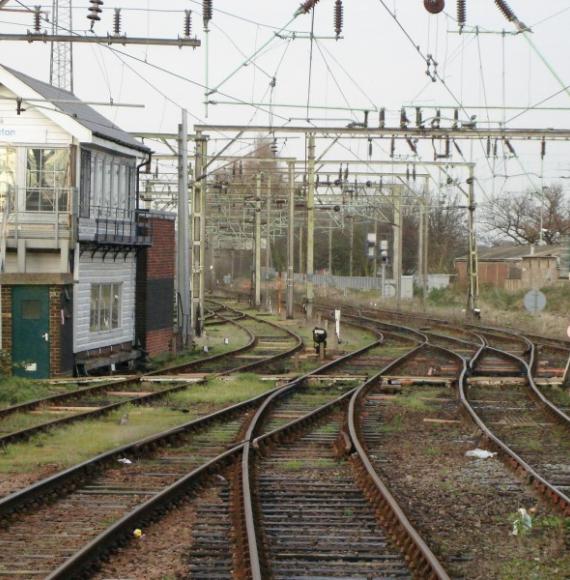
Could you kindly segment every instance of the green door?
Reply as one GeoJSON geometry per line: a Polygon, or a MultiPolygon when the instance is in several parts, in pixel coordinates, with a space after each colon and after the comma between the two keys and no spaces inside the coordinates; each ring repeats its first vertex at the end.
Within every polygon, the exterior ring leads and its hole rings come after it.
{"type": "Polygon", "coordinates": [[[12,353],[13,371],[15,375],[31,378],[49,378],[49,296],[48,287],[40,286],[12,286],[12,353]]]}

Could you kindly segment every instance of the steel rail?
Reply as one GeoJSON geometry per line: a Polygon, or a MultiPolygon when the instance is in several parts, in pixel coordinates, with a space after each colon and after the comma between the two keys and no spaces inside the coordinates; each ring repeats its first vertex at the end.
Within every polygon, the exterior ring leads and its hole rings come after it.
{"type": "MultiPolygon", "coordinates": [[[[516,473],[525,472],[529,482],[551,501],[554,506],[562,511],[564,515],[570,515],[570,498],[554,486],[539,474],[504,442],[495,435],[479,416],[471,404],[466,394],[466,377],[469,369],[472,369],[478,358],[485,349],[491,347],[482,347],[469,363],[463,359],[464,363],[464,367],[458,384],[461,403],[467,411],[472,419],[487,438],[501,455],[508,458],[508,462],[516,473]]],[[[527,373],[529,373],[529,368],[525,361],[519,359],[527,369],[527,373]]],[[[455,356],[460,357],[452,351],[447,351],[455,356]]],[[[492,349],[496,351],[499,349],[492,349]]],[[[512,355],[515,358],[519,358],[512,355]]]]}
{"type": "MultiPolygon", "coordinates": [[[[48,491],[54,491],[64,482],[75,480],[91,472],[93,468],[124,454],[141,449],[149,445],[157,445],[161,439],[169,440],[169,438],[177,436],[186,431],[207,426],[214,420],[231,416],[235,412],[255,404],[272,393],[274,389],[246,401],[225,408],[166,431],[144,438],[140,440],[103,453],[91,459],[53,475],[13,494],[0,499],[0,519],[8,513],[15,511],[22,505],[30,503],[48,491]]],[[[293,352],[302,347],[302,338],[287,329],[283,329],[296,338],[296,343],[293,352]]],[[[255,361],[252,365],[270,362],[283,357],[283,352],[263,361],[255,361]]],[[[229,374],[234,369],[216,373],[222,375],[229,374]]],[[[42,425],[30,429],[39,432],[42,425]]],[[[187,388],[187,384],[182,384],[177,389],[187,388]]],[[[89,415],[94,417],[94,411],[89,415]]],[[[75,416],[65,419],[74,419],[75,416]]],[[[121,404],[116,403],[115,408],[121,404]]],[[[63,419],[58,424],[63,424],[63,419]]]]}
{"type": "Polygon", "coordinates": [[[204,479],[217,473],[238,457],[239,452],[245,444],[241,443],[198,467],[171,485],[124,516],[101,533],[67,560],[54,571],[47,576],[47,580],[70,580],[84,577],[91,572],[90,568],[96,567],[98,561],[114,548],[126,543],[131,538],[134,529],[143,527],[148,523],[158,519],[170,506],[183,500],[198,488],[202,484],[204,479]]]}
{"type": "MultiPolygon", "coordinates": [[[[552,414],[560,423],[570,429],[570,416],[568,415],[553,403],[543,394],[535,383],[532,371],[535,355],[535,345],[531,343],[530,361],[528,362],[518,355],[490,346],[485,347],[487,350],[496,352],[502,355],[515,360],[523,367],[532,395],[542,404],[546,407],[546,410],[552,414]]],[[[472,369],[476,362],[477,358],[472,360],[472,369]]]]}
{"type": "MultiPolygon", "coordinates": [[[[252,441],[255,437],[255,433],[269,407],[274,403],[276,399],[288,393],[302,384],[312,374],[318,374],[314,372],[305,374],[294,382],[272,393],[261,405],[249,424],[245,437],[246,442],[243,448],[241,482],[243,498],[245,524],[250,572],[253,580],[263,580],[262,568],[263,568],[258,545],[258,537],[254,511],[251,480],[251,468],[250,464],[252,449],[252,441]]],[[[364,347],[327,363],[318,369],[319,373],[339,365],[348,360],[356,357],[381,344],[383,339],[381,338],[364,347]]]]}
{"type": "MultiPolygon", "coordinates": [[[[471,405],[466,395],[466,378],[484,351],[488,349],[500,353],[516,360],[524,367],[525,371],[532,393],[539,395],[540,401],[544,403],[546,408],[568,426],[568,416],[544,397],[537,387],[532,376],[531,365],[517,355],[489,346],[484,336],[475,333],[481,341],[481,345],[476,354],[469,360],[449,349],[435,345],[430,345],[434,348],[447,353],[461,361],[463,367],[458,380],[460,400],[467,413],[503,458],[507,457],[509,465],[514,468],[516,473],[525,472],[529,482],[551,501],[554,506],[562,511],[564,515],[570,515],[570,498],[554,486],[538,473],[505,443],[494,434],[481,419],[471,405]]],[[[534,359],[534,344],[531,343],[532,347],[530,355],[531,364],[534,359]]],[[[483,327],[479,330],[484,332],[483,327]]]]}
{"type": "MultiPolygon", "coordinates": [[[[536,353],[536,347],[533,341],[523,334],[518,333],[496,327],[486,327],[478,325],[468,324],[466,327],[473,329],[471,332],[481,340],[484,340],[482,336],[475,331],[507,335],[512,335],[527,344],[529,355],[529,363],[514,353],[495,349],[505,355],[515,358],[524,367],[530,389],[535,397],[563,424],[570,425],[570,416],[560,409],[543,394],[535,383],[532,370],[535,363],[536,353]]],[[[402,318],[427,320],[452,327],[452,325],[442,319],[434,318],[396,311],[387,310],[386,312],[400,316],[402,318]]],[[[570,379],[570,355],[569,357],[563,379],[563,384],[570,379]]],[[[480,357],[481,352],[478,352],[472,359],[475,360],[480,357]]],[[[484,341],[487,349],[493,349],[493,347],[487,345],[487,341],[484,341]]],[[[456,340],[454,336],[449,338],[456,340]]],[[[383,310],[377,310],[379,313],[383,310]]],[[[382,320],[382,324],[386,324],[382,320]]]]}
{"type": "MultiPolygon", "coordinates": [[[[81,420],[103,416],[127,404],[144,404],[188,388],[188,383],[180,382],[160,390],[106,405],[99,408],[56,419],[1,436],[0,437],[0,447],[26,440],[33,436],[56,427],[64,426],[81,420]]],[[[252,319],[276,328],[287,333],[291,337],[295,339],[295,344],[287,350],[264,359],[247,363],[211,374],[215,376],[222,376],[232,373],[249,370],[272,363],[292,355],[304,346],[301,337],[289,329],[283,328],[270,321],[259,319],[251,315],[246,315],[252,319]]],[[[230,357],[256,347],[257,339],[248,329],[228,318],[228,322],[235,324],[247,332],[251,339],[247,344],[228,352],[220,353],[201,359],[165,368],[139,376],[136,381],[144,381],[145,377],[159,376],[167,372],[186,370],[198,367],[226,357],[230,357]]],[[[100,390],[106,385],[98,385],[92,389],[100,390]]],[[[34,400],[32,409],[37,407],[34,400]]],[[[116,383],[110,384],[115,386],[121,386],[116,383]]],[[[49,402],[54,402],[51,398],[49,402]]]]}
{"type": "MultiPolygon", "coordinates": [[[[213,467],[230,458],[234,461],[239,462],[239,456],[251,442],[246,435],[244,440],[224,453],[200,466],[116,522],[65,562],[47,578],[52,580],[74,578],[80,575],[90,565],[115,545],[127,540],[132,534],[132,529],[153,518],[155,514],[165,509],[165,503],[175,501],[188,494],[187,488],[195,486],[195,480],[207,474],[213,467]]],[[[186,430],[192,425],[206,426],[204,422],[211,422],[255,404],[296,387],[309,377],[331,368],[354,355],[368,350],[380,343],[377,341],[359,350],[329,362],[295,379],[286,385],[272,390],[247,401],[217,412],[207,417],[193,421],[183,427],[177,428],[166,433],[149,437],[142,441],[102,455],[95,460],[108,460],[119,455],[123,456],[134,449],[138,451],[144,446],[156,446],[163,437],[175,439],[180,434],[182,429],[186,430]]],[[[313,421],[322,411],[317,414],[313,411],[294,421],[295,424],[313,421]]],[[[52,477],[51,485],[60,484],[57,477],[52,477]]],[[[286,430],[292,427],[288,424],[280,428],[286,430]]],[[[2,501],[0,501],[0,518],[2,514],[2,501]]],[[[80,466],[67,471],[77,470],[80,466]]]]}
{"type": "MultiPolygon", "coordinates": [[[[0,419],[18,412],[29,411],[33,410],[40,406],[51,403],[63,403],[75,400],[87,394],[95,394],[101,391],[123,387],[130,384],[139,382],[145,376],[151,376],[158,373],[152,372],[153,373],[139,374],[122,380],[105,382],[92,386],[81,388],[71,392],[57,394],[25,402],[0,409],[0,419]]],[[[238,326],[249,335],[249,340],[246,345],[225,353],[219,353],[200,360],[214,360],[218,358],[242,351],[255,345],[253,334],[247,329],[237,323],[232,319],[222,317],[225,323],[229,323],[238,326]]],[[[179,368],[186,368],[185,365],[198,363],[200,361],[192,361],[183,365],[178,365],[179,368]]],[[[177,367],[170,367],[173,370],[177,367]]],[[[165,368],[160,371],[164,372],[165,368]]]]}
{"type": "Polygon", "coordinates": [[[363,485],[368,498],[380,514],[384,522],[388,524],[389,531],[398,546],[402,549],[411,568],[416,578],[429,579],[449,580],[449,576],[442,565],[412,524],[386,485],[375,470],[360,437],[360,429],[357,410],[364,395],[384,375],[428,346],[433,346],[426,340],[412,350],[386,366],[377,374],[357,389],[351,397],[348,410],[347,422],[349,440],[356,453],[352,457],[355,467],[364,473],[369,483],[363,485]]]}

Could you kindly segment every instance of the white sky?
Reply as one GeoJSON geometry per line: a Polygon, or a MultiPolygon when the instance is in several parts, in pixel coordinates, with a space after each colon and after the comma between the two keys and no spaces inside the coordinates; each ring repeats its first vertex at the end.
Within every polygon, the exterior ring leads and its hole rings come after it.
{"type": "MultiPolygon", "coordinates": [[[[438,70],[452,91],[466,106],[488,103],[494,105],[528,106],[559,91],[562,87],[539,57],[540,53],[565,84],[570,84],[569,55],[570,5],[569,0],[510,0],[510,5],[521,20],[533,29],[532,41],[540,52],[534,51],[522,35],[455,35],[455,0],[447,0],[447,13],[432,17],[424,10],[422,0],[384,0],[425,54],[430,52],[439,63],[438,70]]],[[[424,63],[379,0],[345,0],[344,40],[319,40],[313,48],[311,104],[388,108],[388,124],[398,124],[400,105],[413,103],[450,105],[455,103],[442,85],[428,80],[424,63]]],[[[179,106],[185,107],[197,120],[206,121],[201,87],[150,67],[145,61],[203,85],[205,77],[205,49],[173,48],[115,47],[143,61],[138,62],[105,47],[75,45],[75,92],[86,100],[108,100],[145,104],[145,109],[100,109],[127,130],[174,132],[179,121],[179,106]],[[148,80],[147,84],[133,70],[148,80]]],[[[215,86],[224,78],[290,20],[299,3],[295,0],[215,0],[210,43],[210,86],[215,86]]],[[[273,102],[306,105],[310,43],[306,40],[288,41],[274,38],[257,62],[242,69],[219,90],[243,101],[268,101],[269,79],[276,74],[273,102]]],[[[112,7],[123,6],[124,31],[128,34],[173,37],[183,32],[183,9],[194,9],[194,31],[202,40],[201,2],[193,0],[105,1],[103,21],[96,25],[96,33],[105,34],[112,29],[112,7]]],[[[463,152],[479,163],[480,195],[540,185],[540,144],[515,145],[520,161],[510,160],[505,167],[509,175],[525,173],[524,178],[492,179],[480,144],[463,144],[463,152]]],[[[49,49],[47,45],[1,42],[0,62],[47,81],[49,76],[49,49]]],[[[468,0],[468,24],[484,30],[515,30],[498,11],[493,0],[468,0]]],[[[268,123],[268,115],[247,106],[210,106],[208,123],[268,123]]],[[[570,144],[548,145],[544,174],[547,181],[570,176],[568,159],[570,144]]],[[[509,125],[515,127],[570,127],[569,111],[527,113],[509,125]]],[[[333,0],[320,0],[315,13],[315,35],[333,36],[333,0]]],[[[0,11],[0,31],[4,33],[22,32],[32,27],[32,15],[0,11]]],[[[74,30],[81,31],[88,27],[86,0],[74,0],[74,30]]],[[[340,119],[332,124],[345,125],[355,117],[348,111],[312,111],[312,117],[340,119]]],[[[300,16],[288,29],[307,32],[311,24],[311,16],[300,16]]],[[[546,105],[570,108],[570,93],[564,91],[546,105]]],[[[306,117],[305,110],[274,109],[282,117],[306,117]]],[[[349,144],[355,155],[367,157],[367,143],[349,144]]],[[[375,150],[375,158],[384,158],[390,144],[385,139],[375,150]]],[[[10,0],[6,7],[33,6],[35,2],[10,0]]],[[[423,159],[433,159],[430,142],[421,148],[423,159]]],[[[489,112],[490,120],[502,121],[501,111],[489,112]]],[[[404,144],[399,144],[397,153],[409,155],[404,144]]],[[[475,111],[480,121],[486,121],[485,111],[475,111]]],[[[494,172],[505,174],[502,160],[494,172]]],[[[283,151],[284,155],[296,147],[290,142],[283,151]]],[[[276,126],[285,122],[281,117],[274,117],[276,126]]],[[[377,123],[377,115],[371,114],[371,125],[377,123]]],[[[507,111],[507,119],[517,111],[507,111]]],[[[211,98],[231,100],[220,95],[211,98]]]]}

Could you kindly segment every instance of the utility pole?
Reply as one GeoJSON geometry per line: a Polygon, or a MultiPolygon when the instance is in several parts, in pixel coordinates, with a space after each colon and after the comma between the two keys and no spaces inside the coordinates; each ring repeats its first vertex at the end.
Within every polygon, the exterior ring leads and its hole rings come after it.
{"type": "Polygon", "coordinates": [[[350,225],[349,230],[349,276],[351,277],[353,276],[354,246],[354,216],[348,216],[349,221],[350,225]]]}
{"type": "Polygon", "coordinates": [[[178,146],[178,199],[177,266],[178,315],[179,315],[178,326],[183,346],[187,347],[191,340],[190,288],[189,265],[189,249],[188,222],[189,212],[188,179],[188,138],[187,111],[183,109],[182,113],[181,122],[178,127],[179,131],[178,146]]]}
{"type": "Polygon", "coordinates": [[[475,309],[478,308],[478,296],[479,292],[478,281],[478,268],[477,245],[475,226],[475,202],[474,187],[475,181],[474,170],[474,166],[470,165],[469,169],[468,188],[468,229],[469,245],[468,249],[469,253],[468,258],[468,275],[469,281],[467,307],[467,316],[473,316],[475,309]]]}
{"type": "Polygon", "coordinates": [[[307,136],[307,167],[308,177],[307,200],[307,281],[306,288],[307,310],[307,319],[312,319],[313,313],[314,291],[314,284],[313,280],[314,270],[314,228],[315,224],[314,209],[314,203],[316,179],[315,156],[315,134],[310,132],[307,136]]]}
{"type": "Polygon", "coordinates": [[[378,274],[378,256],[379,252],[378,250],[380,246],[380,241],[378,238],[378,218],[374,215],[374,256],[372,264],[372,274],[375,279],[378,274]]]}
{"type": "Polygon", "coordinates": [[[304,251],[303,253],[304,229],[304,223],[299,223],[299,231],[298,235],[299,235],[298,241],[299,247],[299,263],[298,261],[299,269],[299,273],[302,274],[304,273],[303,261],[304,251]]]}
{"type": "Polygon", "coordinates": [[[262,175],[258,173],[256,177],[256,189],[255,212],[255,251],[254,278],[254,292],[255,300],[254,304],[256,308],[260,308],[261,304],[261,179],[262,175]]]}
{"type": "Polygon", "coordinates": [[[329,275],[333,276],[333,229],[334,221],[331,216],[329,221],[328,244],[328,265],[329,275]]]}
{"type": "Polygon", "coordinates": [[[290,161],[288,165],[289,175],[289,188],[288,211],[287,250],[287,292],[286,315],[287,319],[292,319],[294,315],[294,227],[295,203],[295,163],[290,161]]]}
{"type": "Polygon", "coordinates": [[[191,320],[193,329],[197,336],[201,336],[204,322],[204,276],[205,240],[205,221],[206,177],[203,173],[207,162],[207,139],[202,133],[197,133],[195,139],[196,144],[195,175],[193,192],[192,215],[192,312],[191,320]]]}
{"type": "Polygon", "coordinates": [[[427,220],[426,209],[428,180],[426,178],[426,185],[422,197],[418,198],[419,211],[418,240],[417,272],[421,288],[422,308],[425,312],[426,307],[427,289],[427,226],[427,220]]]}
{"type": "Polygon", "coordinates": [[[394,217],[393,234],[393,264],[392,269],[396,292],[397,307],[400,308],[401,304],[401,296],[402,290],[401,285],[402,279],[402,243],[403,239],[402,224],[401,199],[401,190],[399,187],[397,193],[393,198],[394,217]]]}
{"type": "Polygon", "coordinates": [[[270,311],[271,303],[270,288],[269,271],[271,264],[271,215],[272,203],[271,180],[271,176],[268,176],[267,182],[266,221],[267,219],[266,232],[266,258],[265,262],[266,274],[266,282],[265,286],[266,288],[266,309],[270,311]]]}
{"type": "MultiPolygon", "coordinates": [[[[50,84],[58,88],[73,92],[73,50],[71,40],[58,42],[51,40],[50,63],[50,84]]],[[[53,0],[51,17],[52,21],[52,35],[55,36],[61,32],[72,35],[72,0],[53,0]]]]}

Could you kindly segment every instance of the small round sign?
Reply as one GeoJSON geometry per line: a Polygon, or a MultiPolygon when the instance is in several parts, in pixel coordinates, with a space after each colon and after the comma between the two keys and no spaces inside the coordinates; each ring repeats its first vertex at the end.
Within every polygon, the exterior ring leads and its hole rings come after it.
{"type": "Polygon", "coordinates": [[[543,311],[546,306],[547,301],[545,295],[539,290],[531,290],[524,296],[524,305],[527,311],[533,314],[543,311]]]}

